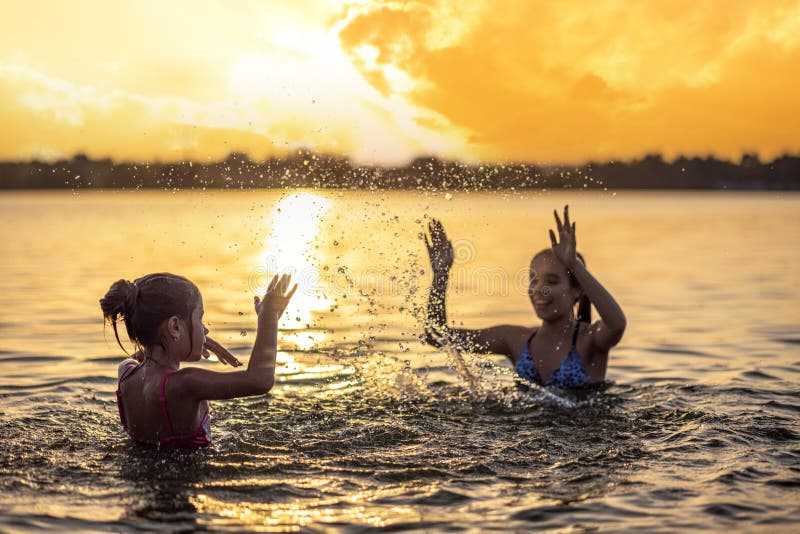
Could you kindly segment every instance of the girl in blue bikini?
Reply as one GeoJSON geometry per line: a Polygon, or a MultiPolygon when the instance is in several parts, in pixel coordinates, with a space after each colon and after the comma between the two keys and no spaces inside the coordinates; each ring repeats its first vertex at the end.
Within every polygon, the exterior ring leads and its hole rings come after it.
{"type": "Polygon", "coordinates": [[[536,254],[531,261],[528,294],[536,314],[543,322],[537,327],[502,325],[476,330],[448,328],[446,318],[445,297],[449,276],[454,257],[453,249],[440,222],[434,219],[429,225],[430,239],[426,235],[426,243],[433,271],[433,283],[430,291],[426,341],[440,347],[445,341],[473,353],[501,354],[510,358],[521,377],[540,386],[552,386],[562,389],[577,389],[604,382],[609,350],[621,340],[626,326],[625,315],[613,297],[587,270],[581,256],[576,252],[575,223],[571,223],[567,205],[564,209],[564,222],[554,210],[558,236],[550,229],[551,247],[536,254]],[[591,324],[591,304],[598,310],[600,320],[591,324]]]}
{"type": "Polygon", "coordinates": [[[218,343],[205,335],[209,332],[203,324],[203,302],[198,288],[186,278],[168,273],[155,273],[133,281],[119,280],[112,285],[100,303],[105,320],[113,326],[116,339],[121,346],[117,329],[117,322],[124,322],[129,338],[139,349],[133,356],[120,364],[118,374],[117,402],[123,430],[136,442],[163,447],[189,449],[205,447],[211,443],[209,407],[208,401],[265,394],[273,387],[276,360],[278,321],[297,287],[289,288],[291,278],[287,275],[273,278],[263,298],[255,297],[254,304],[258,318],[256,339],[247,368],[241,371],[221,373],[195,367],[180,369],[181,363],[195,361],[213,351],[224,363],[237,367],[242,364],[218,343]]]}

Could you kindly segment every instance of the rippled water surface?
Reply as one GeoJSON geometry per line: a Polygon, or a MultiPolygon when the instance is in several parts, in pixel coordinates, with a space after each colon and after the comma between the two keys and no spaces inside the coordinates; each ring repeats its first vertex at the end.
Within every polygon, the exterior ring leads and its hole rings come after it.
{"type": "MultiPolygon", "coordinates": [[[[0,230],[5,251],[0,257],[0,530],[163,531],[209,530],[304,531],[416,530],[421,531],[621,530],[676,531],[686,530],[793,531],[800,520],[800,256],[800,195],[781,193],[454,193],[450,195],[400,192],[254,191],[250,192],[30,192],[0,194],[0,230]],[[97,302],[113,280],[166,270],[190,276],[202,290],[211,333],[245,360],[255,335],[252,296],[275,269],[294,269],[301,286],[282,326],[277,385],[268,396],[212,403],[213,446],[197,453],[156,451],[132,445],[121,431],[114,399],[116,367],[122,356],[109,329],[104,331],[97,302]],[[419,311],[425,300],[430,276],[420,234],[428,217],[441,217],[455,245],[457,258],[448,299],[449,319],[473,327],[504,323],[535,324],[524,289],[527,263],[546,243],[552,208],[568,202],[577,221],[578,242],[590,269],[616,296],[628,315],[628,332],[611,355],[607,386],[583,399],[562,399],[517,390],[508,366],[501,357],[464,358],[479,387],[473,392],[455,370],[450,356],[420,343],[419,311]]],[[[201,362],[205,368],[224,370],[217,362],[201,362]]]]}

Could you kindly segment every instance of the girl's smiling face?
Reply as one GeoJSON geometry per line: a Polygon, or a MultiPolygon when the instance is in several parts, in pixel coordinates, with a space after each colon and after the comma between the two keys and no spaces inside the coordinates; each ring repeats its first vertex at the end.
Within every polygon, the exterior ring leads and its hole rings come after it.
{"type": "Polygon", "coordinates": [[[543,320],[554,320],[573,313],[573,307],[581,293],[580,288],[571,285],[569,275],[566,268],[553,254],[549,253],[541,253],[536,255],[530,265],[530,281],[528,291],[529,296],[537,316],[543,320]]]}

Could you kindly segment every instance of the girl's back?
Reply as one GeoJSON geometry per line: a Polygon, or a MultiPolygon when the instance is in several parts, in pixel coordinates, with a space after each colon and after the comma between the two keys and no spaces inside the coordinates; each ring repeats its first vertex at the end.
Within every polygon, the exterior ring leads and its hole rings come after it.
{"type": "Polygon", "coordinates": [[[208,430],[209,408],[207,401],[198,401],[180,394],[174,384],[179,383],[178,371],[129,362],[123,369],[121,365],[117,396],[120,415],[126,431],[136,441],[177,446],[182,446],[187,437],[197,446],[207,445],[210,440],[210,431],[208,430]],[[169,443],[177,441],[181,443],[169,443]]]}

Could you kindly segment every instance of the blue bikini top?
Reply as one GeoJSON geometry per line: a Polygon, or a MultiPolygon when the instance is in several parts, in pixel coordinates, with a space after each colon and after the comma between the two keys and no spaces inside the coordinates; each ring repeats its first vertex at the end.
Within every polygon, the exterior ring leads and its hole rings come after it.
{"type": "Polygon", "coordinates": [[[573,336],[571,348],[567,356],[553,373],[547,382],[543,381],[537,369],[529,348],[531,342],[536,333],[536,331],[528,338],[527,342],[520,355],[516,365],[516,371],[521,377],[541,386],[554,386],[560,389],[573,389],[586,387],[591,384],[590,378],[576,349],[579,323],[577,323],[573,336]]]}

